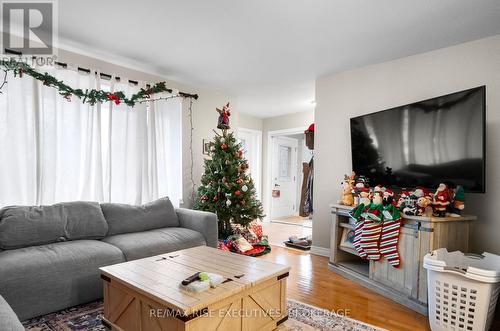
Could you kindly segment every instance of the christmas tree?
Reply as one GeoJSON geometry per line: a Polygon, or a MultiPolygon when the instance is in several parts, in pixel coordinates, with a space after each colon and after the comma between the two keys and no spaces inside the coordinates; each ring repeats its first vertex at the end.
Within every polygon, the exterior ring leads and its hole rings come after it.
{"type": "Polygon", "coordinates": [[[228,132],[230,111],[229,113],[229,103],[221,109],[216,109],[220,113],[218,127],[222,134],[216,133],[209,152],[209,158],[204,161],[205,172],[202,177],[195,204],[195,209],[216,213],[219,221],[219,238],[225,239],[233,233],[231,224],[236,224],[246,227],[253,221],[264,217],[261,203],[256,197],[256,192],[253,181],[248,173],[248,162],[243,157],[243,152],[241,144],[237,142],[232,132],[228,132]]]}

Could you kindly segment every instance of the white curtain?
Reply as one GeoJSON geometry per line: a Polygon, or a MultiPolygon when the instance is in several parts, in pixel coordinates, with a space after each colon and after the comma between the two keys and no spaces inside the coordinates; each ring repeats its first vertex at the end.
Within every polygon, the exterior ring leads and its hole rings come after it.
{"type": "MultiPolygon", "coordinates": [[[[8,83],[0,95],[0,206],[19,204],[35,205],[78,200],[139,204],[150,201],[162,196],[169,196],[176,206],[182,196],[181,171],[181,98],[138,104],[134,107],[108,102],[92,106],[83,103],[75,96],[70,103],[58,94],[57,90],[46,86],[30,77],[16,78],[9,74],[8,83]]],[[[144,82],[135,87],[123,78],[121,82],[100,80],[98,75],[88,75],[72,70],[50,68],[45,70],[70,85],[84,90],[93,88],[124,92],[128,96],[144,87],[144,82]]]]}

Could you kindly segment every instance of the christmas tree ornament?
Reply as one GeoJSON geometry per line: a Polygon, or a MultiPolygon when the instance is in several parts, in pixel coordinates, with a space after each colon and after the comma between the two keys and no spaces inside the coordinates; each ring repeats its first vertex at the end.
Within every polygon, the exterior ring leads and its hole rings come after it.
{"type": "Polygon", "coordinates": [[[231,163],[231,161],[229,159],[225,161],[226,166],[227,165],[230,165],[231,163]]]}
{"type": "Polygon", "coordinates": [[[244,182],[243,181],[241,178],[238,178],[236,181],[237,184],[240,185],[244,182]]]}
{"type": "Polygon", "coordinates": [[[244,153],[240,150],[239,150],[235,152],[235,156],[238,158],[241,158],[243,154],[244,153]]]}
{"type": "Polygon", "coordinates": [[[243,185],[241,189],[243,192],[247,192],[248,190],[248,186],[247,185],[243,185]]]}
{"type": "Polygon", "coordinates": [[[226,204],[228,207],[231,206],[232,203],[231,200],[227,199],[226,202],[226,204]]]}
{"type": "Polygon", "coordinates": [[[222,143],[220,147],[222,150],[226,150],[228,148],[227,144],[223,143],[223,145],[222,143]]]}
{"type": "Polygon", "coordinates": [[[235,194],[235,196],[239,197],[241,195],[241,191],[240,190],[236,190],[234,194],[235,194]]]}
{"type": "Polygon", "coordinates": [[[246,162],[244,162],[240,164],[239,169],[241,172],[245,172],[246,169],[247,171],[248,167],[248,163],[246,162]]]}

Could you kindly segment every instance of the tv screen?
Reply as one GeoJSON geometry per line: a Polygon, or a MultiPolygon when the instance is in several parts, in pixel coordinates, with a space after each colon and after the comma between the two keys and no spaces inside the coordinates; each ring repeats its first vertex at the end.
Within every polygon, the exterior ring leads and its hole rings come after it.
{"type": "Polygon", "coordinates": [[[451,182],[458,185],[462,185],[467,192],[485,192],[485,86],[467,90],[354,118],[350,119],[353,170],[358,174],[366,176],[370,181],[370,185],[374,186],[379,184],[388,187],[410,188],[419,187],[434,189],[442,182],[451,182]]]}

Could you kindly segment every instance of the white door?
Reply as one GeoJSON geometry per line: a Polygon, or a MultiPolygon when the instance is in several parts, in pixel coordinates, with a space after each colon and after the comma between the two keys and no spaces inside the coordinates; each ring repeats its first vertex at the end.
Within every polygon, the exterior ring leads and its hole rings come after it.
{"type": "Polygon", "coordinates": [[[281,217],[296,215],[297,213],[296,199],[297,185],[297,154],[298,140],[294,138],[282,137],[273,137],[272,148],[273,148],[272,157],[272,182],[271,219],[275,219],[281,217]]]}
{"type": "Polygon", "coordinates": [[[261,169],[261,162],[260,155],[261,157],[262,131],[239,128],[238,127],[236,136],[238,140],[242,145],[243,151],[243,156],[248,162],[250,175],[254,183],[256,191],[257,199],[261,200],[261,175],[260,177],[261,169]]]}

